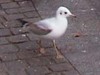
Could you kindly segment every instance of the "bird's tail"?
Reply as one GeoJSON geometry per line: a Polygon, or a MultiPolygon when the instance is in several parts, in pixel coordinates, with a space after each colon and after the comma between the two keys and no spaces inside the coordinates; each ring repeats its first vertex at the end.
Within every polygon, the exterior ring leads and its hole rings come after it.
{"type": "Polygon", "coordinates": [[[20,27],[26,27],[28,24],[28,22],[22,19],[16,19],[23,25],[20,27]]]}

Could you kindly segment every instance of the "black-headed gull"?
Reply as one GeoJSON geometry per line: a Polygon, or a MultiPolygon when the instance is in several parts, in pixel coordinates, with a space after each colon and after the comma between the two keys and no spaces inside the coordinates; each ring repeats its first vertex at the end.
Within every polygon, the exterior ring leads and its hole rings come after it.
{"type": "MultiPolygon", "coordinates": [[[[62,7],[60,7],[57,9],[55,17],[44,19],[34,23],[33,22],[29,22],[21,19],[18,20],[23,24],[24,28],[28,28],[29,30],[30,31],[36,35],[38,35],[40,37],[48,39],[52,39],[53,40],[53,44],[56,51],[57,57],[58,58],[62,58],[63,57],[58,50],[56,45],[55,40],[56,39],[62,36],[65,32],[68,26],[68,22],[67,18],[71,16],[73,17],[77,17],[71,13],[66,7],[60,6],[62,7]]],[[[43,49],[39,49],[41,50],[43,49]]],[[[39,51],[41,52],[43,51],[39,51]]]]}

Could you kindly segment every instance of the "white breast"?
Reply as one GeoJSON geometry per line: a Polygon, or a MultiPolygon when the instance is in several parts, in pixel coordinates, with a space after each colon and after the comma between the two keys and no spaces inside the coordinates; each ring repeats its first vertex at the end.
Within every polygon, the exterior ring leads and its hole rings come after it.
{"type": "Polygon", "coordinates": [[[50,39],[55,39],[61,37],[65,32],[67,28],[68,24],[68,23],[66,19],[61,19],[60,21],[58,20],[53,23],[51,23],[52,25],[51,24],[52,28],[52,32],[42,37],[50,39]]]}

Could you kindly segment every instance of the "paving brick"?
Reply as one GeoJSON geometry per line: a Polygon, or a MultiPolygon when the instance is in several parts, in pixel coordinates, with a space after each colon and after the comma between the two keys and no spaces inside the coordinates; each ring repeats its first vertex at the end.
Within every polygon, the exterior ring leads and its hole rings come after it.
{"type": "Polygon", "coordinates": [[[0,23],[0,29],[5,27],[0,23]]]}
{"type": "Polygon", "coordinates": [[[59,61],[56,57],[56,54],[54,58],[54,56],[51,58],[49,58],[57,64],[63,63],[67,63],[69,62],[65,59],[67,58],[59,59],[59,61]]]}
{"type": "Polygon", "coordinates": [[[0,75],[8,75],[8,73],[4,72],[0,72],[0,75]]]}
{"type": "Polygon", "coordinates": [[[1,4],[0,6],[0,10],[2,10],[1,4]]]}
{"type": "Polygon", "coordinates": [[[26,1],[24,0],[14,0],[17,1],[26,1]]]}
{"type": "Polygon", "coordinates": [[[0,15],[2,15],[2,16],[6,14],[4,10],[2,10],[4,9],[0,10],[0,15]]]}
{"type": "Polygon", "coordinates": [[[28,39],[25,35],[24,37],[23,34],[22,35],[18,35],[7,37],[8,40],[13,43],[18,43],[28,41],[28,39]]]}
{"type": "Polygon", "coordinates": [[[48,75],[63,75],[60,73],[51,73],[49,74],[45,74],[48,75]]]}
{"type": "Polygon", "coordinates": [[[53,64],[55,64],[55,62],[48,57],[50,56],[46,57],[41,57],[40,55],[40,57],[29,59],[28,58],[27,63],[32,67],[43,66],[47,66],[53,64]],[[34,63],[33,64],[33,62],[34,62],[34,63]]]}
{"type": "Polygon", "coordinates": [[[20,6],[15,2],[9,2],[11,3],[7,3],[1,4],[2,8],[6,9],[9,8],[16,8],[20,6]]]}
{"type": "Polygon", "coordinates": [[[1,37],[0,40],[0,45],[4,44],[8,44],[7,38],[6,40],[4,37],[1,37]]]}
{"type": "Polygon", "coordinates": [[[7,21],[3,23],[6,28],[7,28],[20,27],[21,25],[21,23],[19,21],[15,20],[10,20],[12,21],[7,21]]]}
{"type": "Polygon", "coordinates": [[[30,18],[32,17],[35,18],[33,17],[38,17],[38,15],[36,11],[30,11],[32,12],[28,12],[24,13],[25,16],[30,18]]]}
{"type": "Polygon", "coordinates": [[[11,0],[0,0],[0,4],[1,3],[11,2],[11,0]]]}
{"type": "Polygon", "coordinates": [[[12,33],[15,34],[21,34],[28,33],[28,31],[27,30],[23,30],[23,28],[11,28],[12,33]]]}
{"type": "Polygon", "coordinates": [[[34,41],[32,42],[26,42],[17,44],[17,45],[20,49],[21,50],[34,50],[39,48],[38,44],[34,41]]]}
{"type": "Polygon", "coordinates": [[[58,59],[57,60],[56,55],[55,56],[53,55],[51,56],[46,56],[48,59],[56,64],[67,63],[69,62],[64,58],[62,59],[58,59]]]}
{"type": "Polygon", "coordinates": [[[38,18],[40,17],[36,18],[28,18],[24,19],[24,20],[32,22],[36,22],[42,19],[38,18]]]}
{"type": "Polygon", "coordinates": [[[15,20],[20,18],[24,18],[25,16],[22,14],[13,14],[6,16],[6,18],[8,21],[11,20],[15,20]]]}
{"type": "Polygon", "coordinates": [[[18,50],[19,49],[15,46],[11,44],[7,45],[1,45],[0,48],[0,53],[4,53],[17,52],[18,50]]]}
{"type": "Polygon", "coordinates": [[[62,75],[74,75],[72,74],[77,75],[81,75],[76,72],[78,71],[72,70],[68,71],[62,72],[62,75]]]}
{"type": "Polygon", "coordinates": [[[6,72],[7,70],[7,68],[5,64],[4,63],[0,63],[0,72],[6,72]]]}
{"type": "Polygon", "coordinates": [[[26,7],[33,6],[32,2],[30,1],[21,1],[23,2],[19,2],[19,5],[22,7],[26,7]]]}
{"type": "Polygon", "coordinates": [[[32,67],[28,69],[27,68],[27,72],[30,74],[28,75],[44,75],[48,73],[50,73],[50,71],[45,67],[41,67],[43,66],[39,67],[32,67]]]}
{"type": "Polygon", "coordinates": [[[28,33],[27,35],[31,41],[39,40],[39,38],[38,38],[32,33],[28,33]]]}
{"type": "Polygon", "coordinates": [[[71,65],[68,63],[60,63],[62,64],[58,64],[50,65],[49,67],[51,70],[55,72],[56,71],[68,71],[73,69],[71,65]]]}
{"type": "Polygon", "coordinates": [[[37,54],[36,53],[32,51],[25,50],[23,51],[19,51],[17,54],[18,58],[21,59],[30,59],[37,56],[37,54]]]}
{"type": "Polygon", "coordinates": [[[25,70],[28,66],[24,61],[18,60],[19,61],[14,61],[5,63],[7,67],[9,75],[27,75],[25,71],[25,70]]]}
{"type": "Polygon", "coordinates": [[[8,53],[10,54],[6,53],[4,54],[0,54],[0,59],[1,57],[2,61],[13,61],[17,59],[18,59],[16,53],[8,53]]]}
{"type": "Polygon", "coordinates": [[[6,36],[7,36],[11,35],[10,31],[8,30],[10,29],[0,29],[0,35],[1,37],[6,36]]]}
{"type": "MultiPolygon", "coordinates": [[[[25,12],[29,12],[34,11],[33,14],[35,11],[34,7],[22,7],[20,8],[16,8],[6,9],[5,11],[9,14],[21,13],[25,12]]],[[[34,17],[36,14],[35,12],[35,14],[34,17]]]]}
{"type": "Polygon", "coordinates": [[[53,47],[53,45],[52,40],[49,40],[43,39],[41,45],[44,47],[53,47]]]}
{"type": "Polygon", "coordinates": [[[11,9],[7,9],[5,10],[7,14],[15,14],[20,12],[18,8],[13,8],[11,9]]]}
{"type": "MultiPolygon", "coordinates": [[[[44,66],[46,64],[44,63],[38,58],[31,58],[33,59],[28,59],[27,62],[31,67],[33,67],[36,66],[34,67],[40,66],[44,66]],[[34,62],[34,63],[33,64],[33,62],[34,62]]],[[[44,62],[47,62],[47,59],[45,59],[46,61],[44,62]]]]}
{"type": "Polygon", "coordinates": [[[22,12],[26,12],[35,10],[34,7],[22,7],[18,9],[20,10],[18,11],[22,12]]]}
{"type": "Polygon", "coordinates": [[[56,56],[56,53],[54,48],[48,48],[42,47],[45,49],[45,53],[42,55],[47,56],[56,56]]]}
{"type": "Polygon", "coordinates": [[[6,22],[6,21],[3,16],[0,16],[0,21],[1,23],[6,22]]]}

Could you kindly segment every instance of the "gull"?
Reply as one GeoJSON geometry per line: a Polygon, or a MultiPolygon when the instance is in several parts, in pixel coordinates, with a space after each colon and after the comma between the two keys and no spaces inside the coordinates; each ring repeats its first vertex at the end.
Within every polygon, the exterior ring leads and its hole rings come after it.
{"type": "MultiPolygon", "coordinates": [[[[55,49],[56,53],[56,58],[63,58],[63,57],[59,51],[56,44],[55,39],[60,38],[65,32],[68,27],[68,22],[67,18],[71,16],[73,17],[77,17],[69,11],[69,9],[63,6],[61,6],[57,9],[56,14],[54,17],[44,19],[34,23],[35,22],[30,22],[22,19],[18,19],[22,24],[24,29],[25,28],[26,28],[34,34],[38,36],[39,37],[47,39],[49,39],[53,40],[53,45],[55,49]]],[[[43,49],[40,49],[41,54],[43,51],[43,49]]]]}

